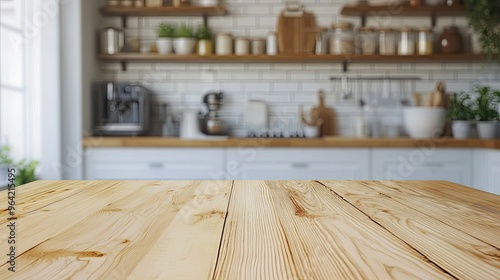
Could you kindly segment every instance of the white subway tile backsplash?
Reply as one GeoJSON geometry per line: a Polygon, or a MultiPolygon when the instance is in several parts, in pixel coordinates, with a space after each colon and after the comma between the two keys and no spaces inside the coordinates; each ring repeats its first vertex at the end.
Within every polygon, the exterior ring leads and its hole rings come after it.
{"type": "MultiPolygon", "coordinates": [[[[243,134],[243,113],[247,101],[253,99],[265,100],[269,105],[272,127],[298,127],[298,105],[312,106],[318,103],[317,91],[322,88],[326,93],[326,101],[329,106],[335,106],[340,132],[344,135],[353,135],[351,121],[359,109],[345,103],[339,103],[341,90],[339,86],[329,81],[330,76],[343,76],[342,64],[337,62],[322,63],[174,63],[131,63],[127,65],[128,71],[122,71],[120,63],[101,63],[102,79],[134,82],[139,81],[155,93],[155,100],[168,103],[171,111],[180,112],[185,108],[205,109],[200,99],[206,92],[212,90],[222,90],[225,94],[225,103],[220,114],[232,129],[243,134]]],[[[445,80],[449,92],[465,90],[471,90],[474,83],[490,84],[499,88],[500,62],[487,63],[354,63],[348,65],[348,76],[378,76],[382,75],[419,76],[423,80],[408,84],[403,95],[408,99],[413,91],[428,92],[434,89],[437,80],[445,80]]],[[[233,36],[266,37],[269,31],[276,30],[278,17],[284,7],[284,1],[268,0],[233,0],[224,2],[229,12],[226,16],[210,17],[209,24],[214,34],[218,32],[231,32],[233,36]]],[[[156,39],[155,28],[160,22],[185,23],[195,27],[202,23],[201,17],[152,17],[138,18],[130,17],[127,22],[126,35],[139,37],[145,42],[154,43],[156,39]]],[[[338,16],[340,8],[347,0],[303,0],[306,9],[315,12],[318,26],[328,27],[337,20],[347,20],[359,26],[359,18],[338,16]]],[[[413,26],[417,27],[430,25],[430,18],[404,18],[390,16],[398,11],[394,9],[375,17],[368,18],[368,25],[379,26],[413,26]]],[[[354,87],[353,91],[361,91],[364,100],[373,100],[375,94],[379,93],[381,86],[376,83],[369,83],[360,88],[354,87]]],[[[466,26],[466,18],[438,18],[437,37],[444,26],[454,23],[461,26],[466,26]]],[[[117,17],[102,17],[103,26],[121,26],[121,19],[117,17]]]]}

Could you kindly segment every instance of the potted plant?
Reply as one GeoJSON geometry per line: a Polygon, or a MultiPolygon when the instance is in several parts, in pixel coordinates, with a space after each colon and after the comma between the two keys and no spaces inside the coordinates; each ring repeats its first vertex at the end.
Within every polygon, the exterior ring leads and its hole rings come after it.
{"type": "Polygon", "coordinates": [[[462,93],[453,93],[448,111],[448,115],[452,122],[452,133],[454,138],[460,139],[471,138],[472,132],[475,122],[473,121],[475,117],[474,112],[472,106],[473,106],[471,98],[468,93],[460,92],[462,93]]]}
{"type": "Polygon", "coordinates": [[[467,17],[469,24],[478,36],[480,45],[483,52],[489,56],[500,53],[500,1],[496,0],[466,0],[467,17]]]}
{"type": "Polygon", "coordinates": [[[192,54],[196,45],[196,40],[193,36],[193,32],[192,28],[186,25],[183,25],[176,29],[175,36],[175,38],[173,42],[173,47],[176,54],[181,55],[185,55],[192,54]]]}
{"type": "Polygon", "coordinates": [[[158,53],[164,55],[171,54],[172,52],[173,39],[174,35],[175,28],[173,25],[166,23],[160,23],[157,28],[157,37],[158,35],[157,43],[157,47],[158,53]]]}
{"type": "Polygon", "coordinates": [[[8,168],[14,168],[16,171],[15,187],[19,187],[18,186],[32,182],[36,180],[36,169],[40,163],[37,161],[33,161],[23,160],[17,163],[10,157],[10,148],[7,146],[2,146],[0,149],[0,183],[4,182],[8,179],[6,177],[8,168]]]}
{"type": "Polygon", "coordinates": [[[496,132],[500,115],[498,109],[498,103],[500,99],[500,91],[491,89],[491,87],[487,86],[476,86],[475,93],[477,94],[475,104],[474,110],[476,118],[478,121],[478,129],[479,137],[483,139],[490,139],[496,137],[496,132]]]}
{"type": "Polygon", "coordinates": [[[203,25],[204,24],[200,25],[197,31],[197,35],[196,36],[198,40],[198,55],[204,56],[205,55],[211,55],[213,52],[213,45],[212,36],[209,26],[203,25]]]}

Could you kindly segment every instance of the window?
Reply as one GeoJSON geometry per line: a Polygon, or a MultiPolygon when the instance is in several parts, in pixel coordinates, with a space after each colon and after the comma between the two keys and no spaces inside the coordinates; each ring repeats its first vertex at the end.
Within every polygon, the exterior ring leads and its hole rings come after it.
{"type": "Polygon", "coordinates": [[[28,12],[26,3],[32,3],[25,0],[0,0],[0,115],[0,145],[9,145],[12,149],[12,154],[16,160],[23,158],[29,157],[33,154],[30,148],[33,144],[29,139],[28,125],[31,117],[30,92],[27,81],[32,80],[31,70],[29,66],[31,46],[31,40],[25,36],[26,21],[28,12]]]}

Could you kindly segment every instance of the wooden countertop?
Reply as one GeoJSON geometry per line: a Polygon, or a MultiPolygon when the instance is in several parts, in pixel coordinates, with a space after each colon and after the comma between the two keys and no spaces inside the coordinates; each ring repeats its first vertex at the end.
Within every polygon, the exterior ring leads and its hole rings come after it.
{"type": "Polygon", "coordinates": [[[416,140],[418,139],[402,138],[385,139],[377,138],[355,138],[329,137],[314,139],[282,139],[276,138],[272,139],[260,138],[231,138],[224,140],[188,140],[177,138],[153,137],[88,137],[83,139],[83,146],[87,148],[98,147],[294,147],[317,148],[327,147],[348,148],[406,148],[426,146],[432,145],[436,147],[445,148],[481,148],[500,149],[500,140],[463,139],[443,138],[416,140]]]}
{"type": "MultiPolygon", "coordinates": [[[[167,181],[40,181],[17,188],[15,220],[8,221],[9,211],[1,211],[0,241],[2,245],[0,279],[299,279],[497,279],[500,274],[500,196],[441,181],[167,181]],[[10,230],[6,225],[16,222],[16,273],[7,270],[7,239],[10,230]]],[[[7,205],[7,191],[0,193],[0,201],[7,205]]]]}

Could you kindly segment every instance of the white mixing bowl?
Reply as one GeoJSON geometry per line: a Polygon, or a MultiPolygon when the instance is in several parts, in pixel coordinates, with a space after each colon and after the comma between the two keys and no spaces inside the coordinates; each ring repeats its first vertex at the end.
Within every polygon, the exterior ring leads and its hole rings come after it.
{"type": "Polygon", "coordinates": [[[404,122],[405,128],[408,134],[412,138],[432,138],[439,137],[442,133],[444,128],[445,122],[445,108],[425,107],[405,107],[404,110],[404,122]]]}

